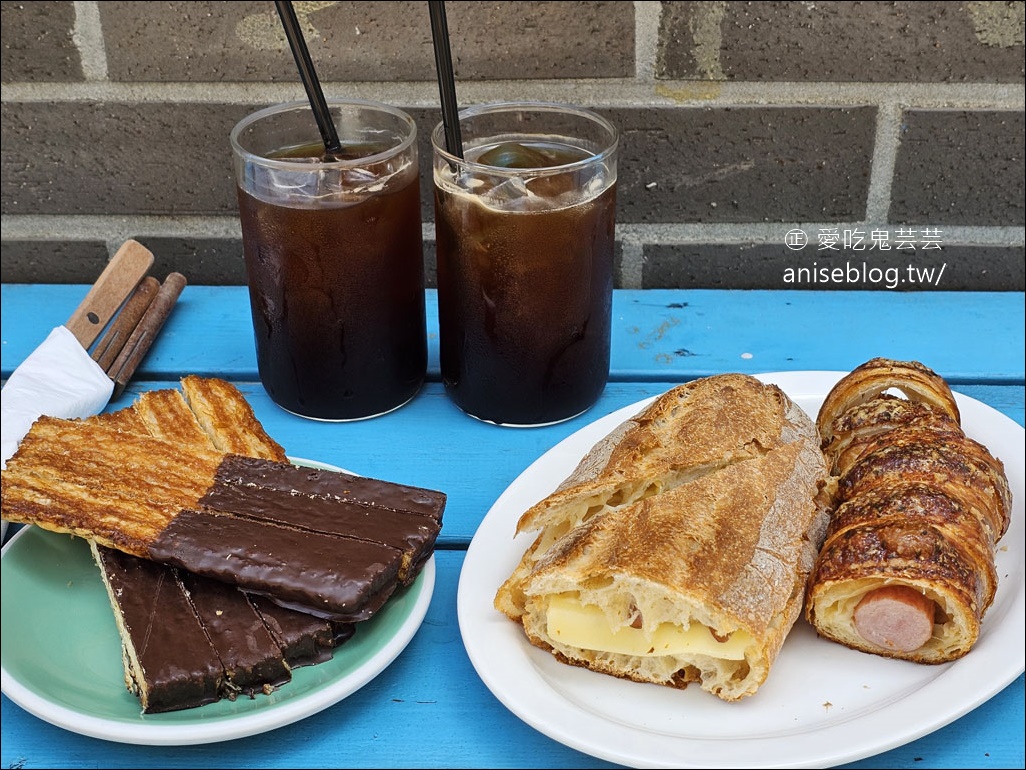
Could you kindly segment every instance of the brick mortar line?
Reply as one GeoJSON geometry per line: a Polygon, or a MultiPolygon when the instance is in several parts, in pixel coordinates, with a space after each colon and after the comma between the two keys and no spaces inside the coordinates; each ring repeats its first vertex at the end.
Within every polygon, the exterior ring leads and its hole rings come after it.
{"type": "Polygon", "coordinates": [[[890,209],[892,185],[900,141],[900,128],[902,117],[902,111],[899,105],[890,102],[879,104],[871,165],[871,171],[868,185],[865,221],[876,222],[886,221],[890,209]]]}
{"type": "MultiPolygon", "coordinates": [[[[905,108],[1022,110],[1026,104],[1026,92],[1022,84],[970,83],[834,83],[674,81],[640,82],[636,80],[611,79],[607,80],[583,79],[579,80],[479,81],[460,83],[460,99],[465,104],[496,100],[515,91],[519,98],[574,102],[602,108],[632,107],[785,106],[821,106],[826,107],[892,104],[905,108]]],[[[18,82],[1,84],[0,103],[103,101],[107,102],[252,104],[256,102],[269,103],[305,98],[300,84],[237,82],[215,83],[109,83],[36,83],[18,82]]],[[[427,108],[438,106],[437,84],[429,81],[383,83],[326,81],[322,84],[329,95],[344,93],[357,97],[427,108]]]]}
{"type": "MultiPolygon", "coordinates": [[[[617,236],[625,250],[625,269],[632,272],[636,267],[626,267],[627,249],[642,245],[703,244],[741,245],[746,244],[783,244],[784,235],[791,229],[802,229],[814,240],[821,228],[835,228],[840,231],[859,229],[866,233],[873,228],[895,231],[900,227],[938,227],[942,244],[954,245],[1020,247],[1026,245],[1026,226],[945,226],[926,222],[910,225],[858,222],[781,222],[777,223],[664,224],[617,224],[617,236]]],[[[125,238],[134,236],[172,237],[241,238],[241,230],[237,217],[230,216],[90,215],[3,215],[0,219],[0,238],[7,241],[98,240],[121,243],[125,238]]],[[[434,240],[434,225],[426,221],[422,226],[425,239],[434,240]]]]}
{"type": "Polygon", "coordinates": [[[645,240],[637,233],[619,226],[616,234],[620,242],[621,252],[620,274],[618,284],[624,288],[643,288],[643,273],[645,240]]]}
{"type": "Polygon", "coordinates": [[[104,82],[108,81],[107,56],[98,3],[77,0],[73,4],[75,11],[75,18],[73,34],[73,40],[79,52],[83,74],[87,81],[104,82]]]}
{"type": "Polygon", "coordinates": [[[635,32],[635,77],[640,82],[652,84],[655,80],[655,72],[659,46],[658,36],[661,13],[661,3],[653,0],[635,0],[634,4],[635,32]]]}

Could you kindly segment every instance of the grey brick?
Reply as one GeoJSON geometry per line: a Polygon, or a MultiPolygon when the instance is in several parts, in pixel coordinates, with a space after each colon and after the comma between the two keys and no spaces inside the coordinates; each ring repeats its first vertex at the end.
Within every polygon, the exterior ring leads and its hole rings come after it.
{"type": "MultiPolygon", "coordinates": [[[[3,283],[93,283],[111,257],[108,247],[103,241],[34,240],[30,241],[4,241],[0,247],[3,283]]],[[[161,280],[174,271],[182,273],[191,285],[245,285],[246,278],[241,239],[198,239],[142,236],[133,237],[154,253],[154,264],[148,273],[161,280]]]]}
{"type": "Polygon", "coordinates": [[[228,135],[234,123],[254,108],[242,105],[162,103],[144,104],[102,103],[5,103],[1,121],[4,138],[0,206],[4,214],[226,214],[237,211],[228,135]]]}
{"type": "MultiPolygon", "coordinates": [[[[871,108],[668,108],[604,111],[623,133],[619,188],[619,222],[853,221],[864,215],[875,110],[871,108]]],[[[227,137],[234,123],[257,106],[171,103],[135,104],[7,103],[1,117],[5,141],[0,188],[0,207],[5,214],[235,214],[237,207],[227,137]],[[71,147],[73,162],[66,162],[71,147]]],[[[438,110],[410,110],[419,127],[424,219],[430,218],[432,201],[428,134],[438,119],[438,110]]]]}
{"type": "Polygon", "coordinates": [[[656,77],[668,79],[715,79],[750,81],[977,82],[1024,82],[1023,2],[663,2],[656,77]]]}
{"type": "Polygon", "coordinates": [[[1024,138],[1026,131],[1023,112],[1000,111],[926,110],[908,112],[903,117],[901,142],[896,162],[889,219],[894,222],[922,225],[954,224],[1015,226],[1026,223],[1026,206],[1024,202],[1024,138]]]}
{"type": "Polygon", "coordinates": [[[671,244],[649,245],[644,248],[643,288],[845,290],[1023,291],[1026,284],[1024,273],[1024,249],[1020,247],[981,247],[962,245],[943,246],[938,250],[920,248],[884,251],[857,250],[821,251],[814,241],[801,251],[792,251],[783,245],[783,232],[780,244],[715,245],[711,244],[671,244]]]}
{"type": "Polygon", "coordinates": [[[0,245],[0,271],[3,283],[83,283],[90,284],[94,282],[108,262],[110,255],[106,244],[100,241],[4,240],[0,245]]]}
{"type": "Polygon", "coordinates": [[[0,2],[0,81],[5,82],[63,82],[83,80],[81,60],[73,39],[76,14],[73,2],[5,2],[0,2]]]}
{"type": "MultiPolygon", "coordinates": [[[[0,119],[4,138],[4,151],[0,159],[0,209],[5,214],[196,214],[219,215],[238,213],[228,134],[238,120],[263,105],[234,105],[175,103],[52,103],[5,103],[0,119]]],[[[430,131],[440,119],[439,109],[409,109],[418,126],[418,144],[421,166],[422,211],[425,221],[432,216],[430,131]]]]}
{"type": "Polygon", "coordinates": [[[470,79],[601,78],[633,77],[635,73],[634,2],[575,2],[448,2],[446,6],[456,77],[470,79]]]}
{"type": "Polygon", "coordinates": [[[855,221],[864,218],[874,134],[875,108],[753,107],[693,108],[613,109],[603,113],[620,127],[623,135],[618,194],[620,222],[662,222],[855,221]]]}
{"type": "Polygon", "coordinates": [[[142,236],[134,238],[154,253],[154,264],[149,273],[162,280],[171,272],[176,271],[185,276],[190,285],[245,285],[247,281],[241,239],[192,238],[181,238],[142,236]]]}
{"type": "MultiPolygon", "coordinates": [[[[261,2],[106,2],[99,5],[107,42],[109,78],[119,81],[295,81],[299,77],[273,4],[261,2]]],[[[633,3],[625,2],[448,2],[446,7],[456,77],[470,80],[501,79],[565,78],[622,77],[634,75],[633,3]]],[[[295,4],[321,81],[434,80],[436,76],[427,3],[403,1],[295,4]]]]}

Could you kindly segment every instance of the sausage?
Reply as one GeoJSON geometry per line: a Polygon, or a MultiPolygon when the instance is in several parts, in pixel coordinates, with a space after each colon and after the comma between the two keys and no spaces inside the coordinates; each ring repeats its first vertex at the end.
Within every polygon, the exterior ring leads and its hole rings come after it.
{"type": "Polygon", "coordinates": [[[855,628],[864,640],[881,648],[903,652],[911,652],[923,646],[932,637],[935,615],[935,606],[932,600],[913,588],[901,585],[889,585],[874,590],[864,595],[855,608],[853,617],[855,628]]]}

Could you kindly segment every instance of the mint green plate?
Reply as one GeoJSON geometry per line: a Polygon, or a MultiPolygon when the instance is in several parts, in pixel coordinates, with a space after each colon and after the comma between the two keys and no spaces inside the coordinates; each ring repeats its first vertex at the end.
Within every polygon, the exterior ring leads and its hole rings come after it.
{"type": "Polygon", "coordinates": [[[294,670],[292,680],[268,696],[221,701],[198,708],[159,714],[142,715],[139,700],[125,688],[119,636],[108,597],[85,540],[26,525],[3,548],[0,560],[2,692],[19,706],[46,721],[77,733],[124,743],[155,745],[182,745],[214,742],[248,736],[297,721],[346,698],[386,668],[409,643],[425,616],[434,588],[435,560],[432,556],[412,585],[397,592],[372,619],[359,624],[353,638],[335,650],[332,660],[294,670]]]}

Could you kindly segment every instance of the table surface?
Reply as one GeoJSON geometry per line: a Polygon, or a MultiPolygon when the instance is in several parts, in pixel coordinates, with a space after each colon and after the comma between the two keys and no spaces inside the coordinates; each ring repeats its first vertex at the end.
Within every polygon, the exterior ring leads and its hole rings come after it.
{"type": "MultiPolygon", "coordinates": [[[[659,290],[616,291],[611,376],[601,399],[587,414],[555,426],[517,430],[484,424],[460,413],[446,398],[439,376],[435,294],[428,291],[429,380],[411,404],[374,420],[340,424],[312,422],[288,414],[271,404],[257,379],[247,295],[243,287],[186,287],[165,328],[125,393],[110,408],[126,407],[142,390],[175,386],[184,374],[222,377],[237,384],[251,402],[258,418],[289,454],[340,466],[361,474],[445,491],[449,497],[436,554],[437,579],[427,617],[408,646],[382,673],[344,700],[285,728],[231,741],[187,746],[136,746],[81,736],[29,714],[5,696],[2,700],[2,767],[22,767],[607,767],[611,764],[547,738],[507,709],[480,680],[464,649],[456,612],[457,586],[466,551],[481,520],[504,489],[547,449],[597,418],[694,378],[723,372],[846,371],[875,356],[922,361],[947,379],[953,388],[1024,424],[1024,294],[1017,293],[659,290]]],[[[1024,767],[1024,682],[1023,675],[963,717],[915,741],[843,766],[855,768],[989,768],[1024,767]]],[[[89,288],[76,285],[2,285],[2,376],[4,380],[54,326],[64,322],[89,288]]]]}

